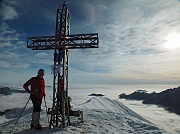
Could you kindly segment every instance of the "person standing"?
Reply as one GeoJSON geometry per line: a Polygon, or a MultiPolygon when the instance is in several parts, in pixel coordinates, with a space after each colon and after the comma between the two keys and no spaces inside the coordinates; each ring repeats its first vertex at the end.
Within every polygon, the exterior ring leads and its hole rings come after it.
{"type": "Polygon", "coordinates": [[[35,77],[30,78],[23,86],[23,87],[26,91],[26,92],[30,94],[30,98],[32,102],[33,106],[32,118],[30,126],[31,128],[40,129],[43,127],[40,124],[39,119],[40,121],[40,116],[41,108],[42,98],[45,97],[46,93],[45,95],[45,81],[43,77],[44,77],[45,73],[44,69],[39,69],[37,76],[35,77]]]}

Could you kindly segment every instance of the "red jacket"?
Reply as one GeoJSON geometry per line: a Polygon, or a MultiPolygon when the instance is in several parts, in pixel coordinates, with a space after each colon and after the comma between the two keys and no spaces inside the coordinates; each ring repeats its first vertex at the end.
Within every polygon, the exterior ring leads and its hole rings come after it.
{"type": "Polygon", "coordinates": [[[42,99],[45,94],[45,82],[43,78],[35,77],[33,77],[27,81],[23,86],[23,87],[28,93],[33,92],[33,94],[31,94],[31,97],[34,98],[42,99]],[[30,91],[28,87],[28,86],[31,86],[30,91]]]}

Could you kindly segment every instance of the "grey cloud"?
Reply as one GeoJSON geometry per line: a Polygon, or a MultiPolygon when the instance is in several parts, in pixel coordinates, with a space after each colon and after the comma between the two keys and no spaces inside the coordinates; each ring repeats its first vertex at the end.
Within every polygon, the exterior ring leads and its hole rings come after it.
{"type": "Polygon", "coordinates": [[[18,18],[18,14],[16,10],[11,6],[7,5],[3,3],[0,5],[0,16],[3,18],[1,19],[5,21],[6,20],[12,20],[18,18]]]}
{"type": "Polygon", "coordinates": [[[4,22],[0,25],[0,47],[7,46],[8,46],[12,45],[11,41],[14,41],[17,40],[15,41],[19,40],[19,34],[14,30],[9,27],[9,25],[4,22]],[[8,44],[10,45],[7,45],[8,44]]]}

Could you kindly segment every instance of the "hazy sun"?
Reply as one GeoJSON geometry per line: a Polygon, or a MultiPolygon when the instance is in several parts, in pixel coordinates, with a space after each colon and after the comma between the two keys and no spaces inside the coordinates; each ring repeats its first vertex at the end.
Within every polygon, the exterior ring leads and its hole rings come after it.
{"type": "Polygon", "coordinates": [[[170,49],[175,49],[179,47],[180,47],[180,34],[174,33],[170,34],[166,39],[167,43],[166,41],[165,46],[166,47],[170,49]]]}

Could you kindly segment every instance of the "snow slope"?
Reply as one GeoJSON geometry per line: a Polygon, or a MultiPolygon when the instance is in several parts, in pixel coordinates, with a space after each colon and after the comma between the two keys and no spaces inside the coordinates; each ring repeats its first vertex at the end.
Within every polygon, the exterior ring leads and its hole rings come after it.
{"type": "MultiPolygon", "coordinates": [[[[85,102],[84,103],[73,107],[75,109],[83,110],[84,116],[84,122],[80,123],[77,118],[73,117],[71,117],[71,119],[72,125],[65,129],[58,128],[48,129],[47,115],[45,111],[45,108],[42,108],[41,117],[41,123],[44,127],[42,131],[32,130],[34,129],[29,129],[29,125],[31,117],[32,107],[27,107],[23,113],[21,118],[19,118],[19,120],[12,133],[23,134],[33,134],[31,133],[38,134],[50,133],[53,134],[133,134],[154,134],[156,133],[161,134],[161,133],[165,134],[168,133],[159,128],[150,122],[134,112],[118,101],[103,97],[94,97],[89,100],[85,102]]],[[[5,134],[10,132],[23,108],[15,108],[7,112],[2,116],[0,116],[0,129],[2,134],[5,134]]]]}

